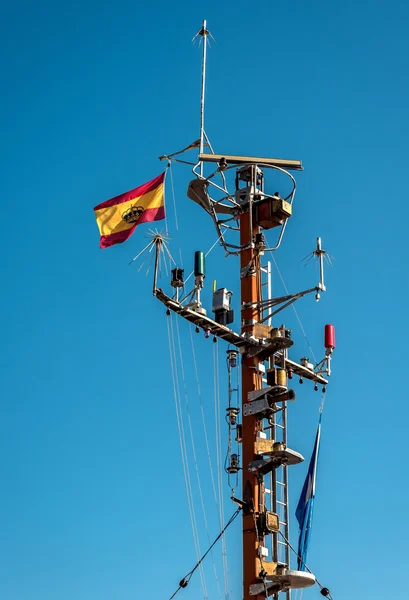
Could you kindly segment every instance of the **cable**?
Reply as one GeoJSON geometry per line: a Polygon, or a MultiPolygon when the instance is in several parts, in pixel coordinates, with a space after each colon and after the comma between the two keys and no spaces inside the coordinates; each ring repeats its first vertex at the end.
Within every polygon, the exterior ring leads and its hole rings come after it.
{"type": "Polygon", "coordinates": [[[326,397],[326,392],[323,392],[322,395],[321,401],[318,413],[321,414],[323,413],[326,397]]]}
{"type": "Polygon", "coordinates": [[[188,583],[189,583],[192,576],[196,570],[198,568],[217,542],[223,535],[227,529],[233,522],[241,511],[241,507],[239,507],[233,514],[227,523],[204,554],[198,561],[191,571],[184,576],[180,582],[177,589],[169,599],[169,600],[173,600],[173,599],[181,589],[187,587],[188,583]]]}
{"type": "MultiPolygon", "coordinates": [[[[180,361],[181,375],[183,383],[187,416],[191,442],[193,459],[195,467],[199,493],[202,509],[204,522],[209,544],[210,542],[210,538],[206,511],[198,465],[194,438],[190,412],[185,376],[181,342],[178,321],[176,317],[176,329],[178,346],[180,361]]],[[[218,590],[220,599],[222,598],[216,566],[213,555],[211,554],[216,583],[218,590]]]]}
{"type": "MultiPolygon", "coordinates": [[[[221,238],[223,236],[219,236],[212,246],[210,248],[205,254],[205,258],[206,257],[210,254],[221,238]]],[[[194,273],[194,271],[192,271],[187,278],[186,278],[184,283],[186,284],[189,279],[191,278],[194,273]]]]}
{"type": "MultiPolygon", "coordinates": [[[[201,553],[194,504],[188,461],[188,456],[184,431],[180,394],[174,338],[172,323],[172,316],[167,321],[171,368],[174,392],[175,403],[180,445],[188,505],[193,537],[197,558],[199,558],[201,553]]],[[[204,598],[207,599],[207,592],[203,569],[201,567],[200,574],[204,598]]]]}
{"type": "MultiPolygon", "coordinates": [[[[262,544],[262,538],[259,533],[258,529],[257,518],[254,510],[253,512],[253,519],[257,538],[259,546],[259,549],[262,544]]],[[[262,580],[264,587],[264,591],[266,599],[268,598],[268,590],[267,588],[265,575],[262,576],[262,580]]],[[[264,564],[263,559],[261,553],[259,556],[261,572],[260,577],[264,571],[265,574],[264,568],[264,564]]]]}
{"type": "Polygon", "coordinates": [[[183,269],[183,263],[181,247],[180,243],[180,239],[178,221],[176,202],[175,195],[173,179],[173,175],[171,163],[169,163],[169,170],[171,187],[173,203],[175,219],[175,223],[176,233],[179,251],[180,261],[180,265],[183,269]]]}
{"type": "MultiPolygon", "coordinates": [[[[199,400],[201,412],[204,433],[209,466],[212,484],[214,498],[220,527],[222,526],[222,513],[217,494],[214,474],[210,451],[209,441],[208,439],[206,423],[201,393],[198,370],[195,349],[192,332],[192,326],[189,331],[190,333],[192,352],[193,360],[197,383],[199,400]]],[[[227,577],[229,577],[227,559],[226,555],[226,563],[223,559],[224,574],[226,579],[226,571],[225,567],[227,567],[227,577]]]]}
{"type": "MultiPolygon", "coordinates": [[[[178,376],[176,355],[174,341],[174,337],[172,325],[172,319],[170,319],[170,333],[172,341],[170,348],[171,350],[171,361],[172,375],[174,379],[174,383],[175,401],[180,442],[186,490],[193,537],[197,558],[201,554],[193,497],[188,460],[188,455],[186,445],[180,396],[180,390],[178,376]]],[[[200,573],[204,598],[207,598],[207,593],[203,570],[201,568],[200,573]]]]}
{"type": "MultiPolygon", "coordinates": [[[[308,346],[310,350],[315,363],[317,363],[318,362],[315,356],[315,355],[308,338],[303,326],[301,320],[295,307],[292,303],[292,308],[298,321],[300,327],[305,339],[308,346]]],[[[287,295],[289,295],[288,289],[283,278],[276,261],[272,252],[271,251],[271,256],[275,266],[287,295]]]]}
{"type": "Polygon", "coordinates": [[[214,475],[211,457],[206,424],[200,386],[198,371],[196,356],[192,332],[192,328],[189,328],[190,333],[192,352],[194,366],[196,377],[198,391],[198,395],[201,411],[204,434],[208,459],[213,491],[217,510],[219,513],[219,508],[214,475]]]}
{"type": "MultiPolygon", "coordinates": [[[[305,568],[309,573],[315,577],[315,580],[321,591],[321,594],[328,598],[328,600],[333,600],[332,596],[328,588],[327,588],[321,584],[317,578],[312,572],[308,566],[304,563],[303,563],[305,568]],[[323,595],[322,592],[326,592],[323,595]]],[[[284,540],[296,556],[298,559],[302,561],[302,557],[299,556],[298,553],[290,543],[289,541],[281,531],[277,532],[282,536],[284,540]]]]}

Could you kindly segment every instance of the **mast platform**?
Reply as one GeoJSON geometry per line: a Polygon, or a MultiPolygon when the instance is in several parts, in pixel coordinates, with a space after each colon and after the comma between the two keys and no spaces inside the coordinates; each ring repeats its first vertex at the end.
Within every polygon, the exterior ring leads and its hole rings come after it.
{"type": "MultiPolygon", "coordinates": [[[[211,334],[228,342],[240,349],[245,353],[255,354],[264,350],[268,346],[257,344],[237,333],[225,326],[218,323],[207,316],[184,306],[180,303],[170,297],[161,288],[155,288],[154,294],[166,307],[202,329],[210,331],[211,334]]],[[[282,352],[277,352],[274,356],[275,364],[278,366],[303,378],[316,382],[318,384],[326,385],[328,382],[323,376],[283,356],[282,352]]]]}
{"type": "Polygon", "coordinates": [[[308,572],[291,570],[284,568],[276,570],[282,570],[282,573],[267,576],[268,582],[264,583],[258,583],[250,585],[250,596],[257,596],[265,593],[267,587],[268,596],[280,592],[284,592],[291,589],[304,589],[313,586],[316,580],[314,575],[308,572]]]}
{"type": "Polygon", "coordinates": [[[256,344],[249,343],[247,340],[227,327],[219,324],[217,322],[203,314],[197,312],[182,305],[168,296],[160,289],[156,289],[154,293],[156,297],[168,308],[174,312],[180,315],[190,322],[208,331],[212,334],[223,339],[228,342],[239,348],[247,348],[249,345],[256,346],[256,344]]]}

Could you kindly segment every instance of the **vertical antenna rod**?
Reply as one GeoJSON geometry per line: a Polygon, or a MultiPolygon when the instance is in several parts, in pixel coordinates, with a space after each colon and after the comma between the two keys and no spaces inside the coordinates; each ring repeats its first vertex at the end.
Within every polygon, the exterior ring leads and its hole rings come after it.
{"type": "MultiPolygon", "coordinates": [[[[204,150],[204,140],[205,136],[204,125],[204,116],[205,94],[206,72],[207,43],[207,36],[210,34],[206,27],[207,25],[207,21],[203,19],[202,28],[198,33],[203,39],[202,62],[202,73],[201,92],[200,115],[200,154],[202,154],[204,150]]],[[[200,174],[203,175],[203,162],[200,165],[200,174]]]]}
{"type": "Polygon", "coordinates": [[[326,291],[324,280],[324,257],[326,253],[326,251],[322,249],[321,240],[320,236],[317,239],[317,247],[313,254],[317,257],[319,261],[320,273],[320,284],[319,286],[322,291],[326,291]]]}

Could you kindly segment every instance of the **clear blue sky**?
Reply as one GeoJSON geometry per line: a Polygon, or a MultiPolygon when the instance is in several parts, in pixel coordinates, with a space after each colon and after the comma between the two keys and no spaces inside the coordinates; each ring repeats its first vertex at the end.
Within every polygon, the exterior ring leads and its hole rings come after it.
{"type": "MultiPolygon", "coordinates": [[[[101,252],[92,206],[155,177],[162,170],[156,156],[181,148],[197,138],[201,51],[190,42],[204,17],[217,42],[208,53],[207,131],[217,151],[301,158],[304,164],[288,233],[276,259],[292,292],[316,284],[317,270],[304,268],[300,260],[313,249],[318,234],[335,259],[336,267],[327,273],[328,292],[317,306],[312,297],[299,302],[298,309],[316,355],[322,353],[322,326],[329,321],[337,326],[338,343],[324,416],[315,521],[308,562],[320,580],[332,590],[334,599],[407,600],[407,495],[408,409],[406,381],[408,211],[406,179],[408,160],[408,4],[403,2],[312,2],[230,1],[142,3],[110,0],[60,3],[42,1],[2,3],[1,181],[3,265],[2,316],[2,407],[0,421],[0,597],[5,600],[129,600],[144,598],[166,600],[195,560],[185,495],[170,374],[164,310],[150,295],[151,279],[126,263],[145,245],[146,225],[125,244],[101,252]]],[[[210,222],[184,195],[190,173],[179,168],[174,171],[184,263],[188,270],[194,249],[208,249],[216,238],[210,222]]],[[[297,402],[290,407],[291,446],[308,457],[313,443],[320,397],[309,386],[296,384],[297,402]]],[[[219,532],[207,466],[187,327],[181,323],[189,393],[206,497],[211,538],[219,532]]],[[[202,392],[210,433],[213,429],[212,344],[197,335],[196,344],[202,392]]],[[[238,265],[217,248],[209,257],[208,276],[232,287],[238,265]]],[[[240,597],[240,525],[236,521],[227,540],[235,600],[240,597]]],[[[291,310],[285,318],[296,338],[295,360],[308,352],[291,310]]],[[[291,471],[291,500],[294,508],[308,464],[291,471]]],[[[200,579],[197,575],[179,599],[201,599],[200,579]]],[[[205,566],[210,600],[218,600],[210,562],[205,566]]],[[[173,214],[169,206],[173,254],[178,253],[173,214]]],[[[320,597],[316,588],[304,593],[304,600],[320,597]]],[[[273,285],[277,295],[284,291],[277,277],[273,285]]],[[[222,407],[226,404],[223,360],[222,407]]],[[[226,517],[232,512],[226,487],[226,517]]],[[[203,520],[198,503],[198,517],[203,535],[203,520]]]]}

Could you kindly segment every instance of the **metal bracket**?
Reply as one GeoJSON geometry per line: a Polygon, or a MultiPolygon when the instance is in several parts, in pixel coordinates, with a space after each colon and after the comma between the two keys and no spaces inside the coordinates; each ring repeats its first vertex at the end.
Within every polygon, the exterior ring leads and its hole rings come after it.
{"type": "Polygon", "coordinates": [[[280,351],[286,350],[292,346],[294,342],[289,338],[282,337],[278,337],[273,339],[268,343],[262,346],[256,346],[249,349],[247,353],[248,357],[259,356],[261,362],[280,351]]]}
{"type": "Polygon", "coordinates": [[[267,399],[260,399],[262,400],[255,401],[248,403],[244,404],[243,409],[243,416],[248,416],[256,414],[265,413],[270,413],[275,412],[271,408],[267,399]]]}
{"type": "Polygon", "coordinates": [[[243,279],[247,277],[248,276],[255,276],[256,274],[256,270],[252,264],[250,262],[250,264],[240,269],[240,278],[243,279]]]}
{"type": "Polygon", "coordinates": [[[259,389],[261,390],[256,390],[249,392],[247,398],[250,403],[266,396],[277,396],[286,392],[287,388],[283,386],[270,386],[270,387],[259,389]]]}
{"type": "Polygon", "coordinates": [[[243,416],[246,416],[263,413],[267,415],[270,415],[277,411],[275,405],[277,403],[284,402],[288,400],[293,401],[295,400],[295,394],[293,390],[287,390],[287,388],[283,386],[271,386],[273,387],[266,388],[248,393],[248,398],[250,402],[243,404],[243,416]]]}
{"type": "Polygon", "coordinates": [[[275,584],[264,582],[261,583],[251,584],[249,588],[249,596],[256,596],[261,594],[265,594],[266,590],[269,596],[273,594],[281,591],[282,587],[280,584],[275,584]]]}

